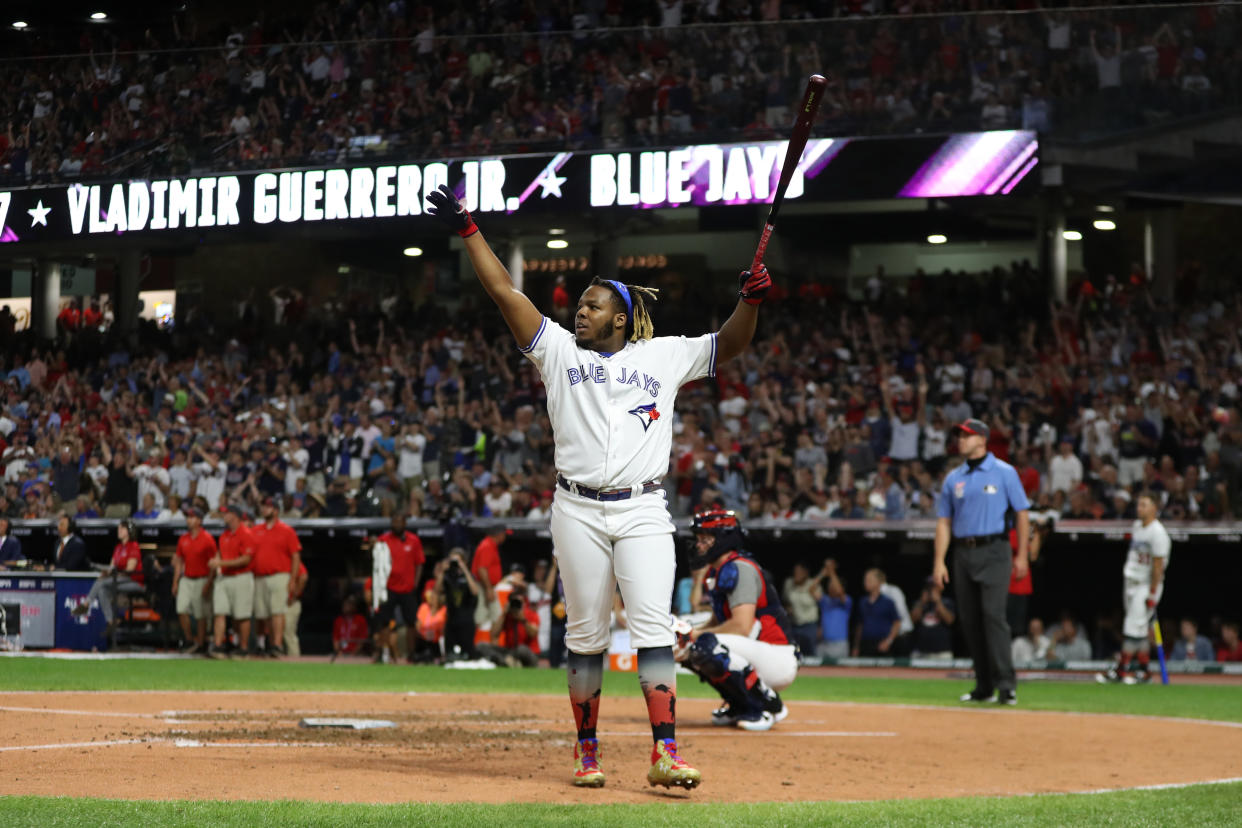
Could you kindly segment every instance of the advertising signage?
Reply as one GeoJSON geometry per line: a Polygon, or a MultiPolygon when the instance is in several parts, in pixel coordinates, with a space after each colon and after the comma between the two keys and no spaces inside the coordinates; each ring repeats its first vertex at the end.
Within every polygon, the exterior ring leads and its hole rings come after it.
{"type": "MultiPolygon", "coordinates": [[[[0,242],[19,246],[27,243],[192,231],[223,240],[238,230],[262,231],[323,224],[383,225],[424,215],[424,197],[441,184],[450,184],[473,213],[499,214],[757,204],[770,200],[788,144],[783,140],[728,144],[707,144],[655,149],[571,152],[326,168],[234,173],[0,190],[0,242]]],[[[821,201],[884,198],[1004,195],[1014,191],[1038,162],[1036,134],[1022,131],[990,132],[898,139],[821,138],[808,141],[786,198],[821,201]]]]}

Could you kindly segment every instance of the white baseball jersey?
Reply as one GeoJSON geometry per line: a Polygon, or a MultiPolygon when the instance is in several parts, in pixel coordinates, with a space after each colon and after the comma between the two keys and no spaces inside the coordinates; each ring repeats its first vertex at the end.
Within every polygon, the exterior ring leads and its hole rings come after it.
{"type": "Polygon", "coordinates": [[[567,480],[597,489],[631,487],[662,478],[668,470],[672,439],[672,414],[677,393],[682,384],[716,373],[716,333],[695,337],[661,337],[627,343],[622,350],[609,356],[577,346],[574,335],[545,316],[532,342],[520,351],[539,368],[546,390],[548,410],[555,438],[555,466],[567,480]]]}
{"type": "Polygon", "coordinates": [[[1169,535],[1159,520],[1154,520],[1145,528],[1140,521],[1136,520],[1131,528],[1131,541],[1123,573],[1126,580],[1150,583],[1152,558],[1156,557],[1163,558],[1165,573],[1168,569],[1171,547],[1169,535]]]}

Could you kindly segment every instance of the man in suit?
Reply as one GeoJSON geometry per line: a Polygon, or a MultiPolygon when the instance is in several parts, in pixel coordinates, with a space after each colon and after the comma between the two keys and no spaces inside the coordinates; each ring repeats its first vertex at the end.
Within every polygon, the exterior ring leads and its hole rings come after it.
{"type": "Polygon", "coordinates": [[[58,518],[57,527],[59,538],[55,560],[55,569],[67,571],[84,571],[90,568],[85,542],[73,532],[75,528],[72,518],[67,514],[62,513],[58,518]]]}
{"type": "Polygon", "coordinates": [[[8,518],[0,517],[0,569],[5,569],[24,559],[20,540],[13,536],[11,530],[11,522],[8,518]]]}

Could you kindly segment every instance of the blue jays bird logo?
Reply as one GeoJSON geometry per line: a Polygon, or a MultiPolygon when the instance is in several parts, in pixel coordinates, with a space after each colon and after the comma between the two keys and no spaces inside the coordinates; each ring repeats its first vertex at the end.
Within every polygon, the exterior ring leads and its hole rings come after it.
{"type": "Polygon", "coordinates": [[[628,413],[636,416],[642,423],[645,432],[661,415],[657,408],[655,403],[641,405],[629,410],[628,413]]]}

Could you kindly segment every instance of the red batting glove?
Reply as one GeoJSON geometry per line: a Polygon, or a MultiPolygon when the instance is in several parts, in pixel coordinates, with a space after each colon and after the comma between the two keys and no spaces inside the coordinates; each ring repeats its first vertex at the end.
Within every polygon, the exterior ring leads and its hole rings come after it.
{"type": "Polygon", "coordinates": [[[1149,611],[1154,610],[1157,604],[1156,596],[1149,595],[1146,601],[1146,606],[1149,611]]]}
{"type": "Polygon", "coordinates": [[[772,285],[772,281],[765,264],[761,264],[755,271],[742,271],[739,277],[741,287],[738,295],[744,302],[753,306],[758,306],[763,302],[772,285]]]}

